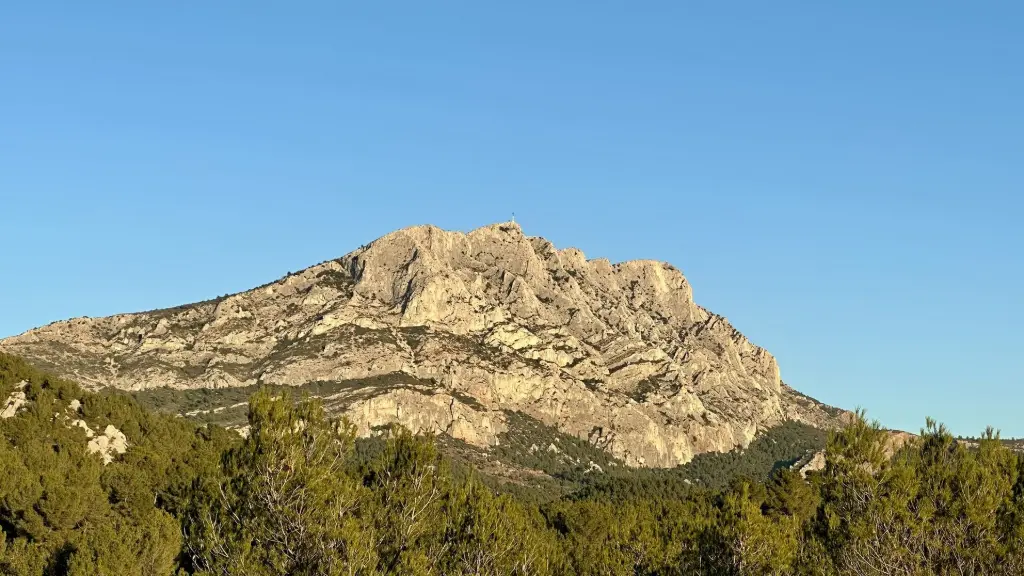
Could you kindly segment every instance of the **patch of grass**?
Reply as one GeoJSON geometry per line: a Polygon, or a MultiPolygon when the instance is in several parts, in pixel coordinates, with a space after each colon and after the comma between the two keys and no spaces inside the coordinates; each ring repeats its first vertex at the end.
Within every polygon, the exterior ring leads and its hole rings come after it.
{"type": "Polygon", "coordinates": [[[485,345],[481,339],[464,335],[445,332],[446,333],[436,333],[433,341],[453,351],[460,351],[468,357],[472,358],[507,369],[513,364],[513,357],[492,346],[485,345]]]}
{"type": "Polygon", "coordinates": [[[784,392],[789,392],[790,396],[798,403],[803,406],[809,408],[817,408],[823,411],[831,418],[839,418],[844,412],[842,409],[820,402],[788,386],[783,386],[784,392]]]}
{"type": "Polygon", "coordinates": [[[264,368],[276,365],[296,356],[315,356],[323,352],[330,339],[322,334],[315,336],[292,340],[279,340],[269,354],[259,363],[260,368],[264,368]]]}
{"type": "Polygon", "coordinates": [[[159,309],[133,314],[133,316],[141,316],[145,315],[157,319],[169,318],[192,310],[211,305],[216,306],[231,295],[222,295],[204,301],[167,308],[159,309]]]}
{"type": "Polygon", "coordinates": [[[198,410],[211,410],[218,407],[228,406],[242,402],[247,402],[249,398],[256,390],[255,386],[211,389],[207,388],[181,390],[169,388],[154,388],[130,393],[140,405],[147,409],[163,413],[182,414],[198,410]]]}
{"type": "Polygon", "coordinates": [[[390,329],[376,329],[353,325],[352,327],[355,340],[355,345],[363,345],[369,343],[382,343],[397,347],[398,343],[394,335],[390,329]]]}
{"type": "Polygon", "coordinates": [[[345,271],[341,270],[327,269],[318,273],[316,277],[319,284],[330,287],[341,292],[347,297],[352,297],[354,286],[354,280],[345,271]]]}
{"type": "Polygon", "coordinates": [[[630,397],[638,402],[643,402],[653,393],[659,391],[659,381],[653,378],[648,378],[639,382],[635,388],[628,394],[630,397]]]}
{"type": "Polygon", "coordinates": [[[414,350],[420,347],[426,340],[429,334],[429,329],[425,326],[413,326],[409,327],[403,327],[399,329],[399,333],[403,336],[409,346],[414,350]]]}
{"type": "Polygon", "coordinates": [[[187,365],[182,369],[189,378],[195,378],[200,376],[204,374],[207,370],[207,366],[191,365],[187,365]]]}
{"type": "Polygon", "coordinates": [[[224,427],[242,425],[246,423],[248,419],[248,405],[229,406],[219,410],[203,413],[195,416],[190,419],[207,424],[212,424],[224,427]]]}
{"type": "Polygon", "coordinates": [[[186,366],[179,366],[163,359],[157,355],[152,353],[127,356],[122,359],[120,363],[120,369],[128,372],[137,373],[153,370],[178,374],[190,379],[200,375],[205,372],[206,368],[204,367],[192,365],[186,366]]]}
{"type": "Polygon", "coordinates": [[[486,407],[481,404],[477,399],[459,390],[451,390],[449,392],[455,399],[464,404],[477,411],[486,411],[486,407]]]}
{"type": "Polygon", "coordinates": [[[405,373],[390,373],[366,378],[335,381],[316,381],[298,386],[258,385],[238,387],[185,389],[155,388],[130,393],[140,405],[148,409],[163,413],[180,414],[196,411],[207,411],[230,406],[248,401],[249,397],[262,387],[276,394],[288,392],[297,398],[304,396],[323,398],[332,396],[341,392],[371,389],[386,391],[401,388],[413,388],[434,387],[434,382],[430,380],[421,380],[405,373]]]}

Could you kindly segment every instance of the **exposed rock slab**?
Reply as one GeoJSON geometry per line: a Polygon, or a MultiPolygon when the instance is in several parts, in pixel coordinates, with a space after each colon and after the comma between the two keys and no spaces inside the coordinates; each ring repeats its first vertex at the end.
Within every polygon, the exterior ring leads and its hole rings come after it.
{"type": "Polygon", "coordinates": [[[0,342],[0,347],[95,388],[112,386],[123,389],[236,387],[263,383],[296,386],[319,382],[365,381],[331,398],[329,405],[348,414],[363,434],[387,422],[398,422],[417,430],[443,431],[480,447],[497,443],[505,425],[504,410],[521,411],[607,449],[630,465],[671,466],[686,462],[698,453],[746,446],[758,432],[792,418],[825,427],[835,422],[835,413],[784,385],[774,356],[749,341],[724,318],[695,304],[689,282],[677,268],[662,262],[587,260],[579,249],[558,249],[545,239],[525,236],[517,225],[506,222],[463,233],[423,225],[394,232],[339,259],[326,262],[257,289],[213,301],[152,312],[59,322],[0,342]]]}
{"type": "Polygon", "coordinates": [[[5,401],[2,408],[0,408],[0,419],[6,419],[14,417],[27,403],[27,398],[24,390],[26,383],[23,382],[15,386],[15,389],[5,401]]]}

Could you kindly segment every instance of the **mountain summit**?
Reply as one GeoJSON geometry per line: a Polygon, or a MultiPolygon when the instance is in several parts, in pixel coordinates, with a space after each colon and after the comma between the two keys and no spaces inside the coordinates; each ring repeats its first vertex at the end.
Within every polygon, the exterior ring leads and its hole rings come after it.
{"type": "Polygon", "coordinates": [[[438,431],[479,447],[495,446],[517,412],[606,450],[629,465],[667,467],[687,462],[696,454],[744,447],[760,432],[794,419],[823,428],[835,425],[838,412],[795,392],[781,381],[775,357],[749,341],[724,318],[696,305],[684,274],[669,264],[645,260],[613,264],[604,259],[588,260],[579,249],[559,249],[543,238],[526,236],[516,223],[499,223],[463,233],[423,225],[395,231],[339,259],[325,262],[261,287],[219,299],[170,309],[93,319],[81,318],[55,323],[0,342],[0,350],[20,355],[40,366],[98,389],[109,386],[125,390],[238,388],[263,384],[322,390],[327,407],[346,414],[362,434],[397,421],[415,431],[438,431]]]}

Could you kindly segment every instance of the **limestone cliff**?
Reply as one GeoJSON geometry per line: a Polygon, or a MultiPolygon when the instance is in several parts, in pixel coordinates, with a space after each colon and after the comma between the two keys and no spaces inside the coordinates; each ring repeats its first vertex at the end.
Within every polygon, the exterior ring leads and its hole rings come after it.
{"type": "Polygon", "coordinates": [[[662,262],[587,260],[579,249],[558,249],[542,238],[525,236],[515,223],[502,223],[461,234],[426,225],[396,231],[335,261],[325,262],[256,289],[217,300],[158,311],[60,322],[0,341],[0,348],[89,386],[138,390],[151,387],[212,388],[273,384],[293,386],[336,383],[327,405],[346,414],[366,434],[375,426],[397,421],[416,430],[442,431],[480,447],[496,443],[507,422],[506,411],[519,411],[606,449],[632,466],[671,466],[688,461],[697,453],[743,447],[760,431],[790,419],[822,426],[834,424],[836,412],[785,386],[773,355],[744,338],[727,320],[695,304],[689,283],[679,270],[662,262]]]}

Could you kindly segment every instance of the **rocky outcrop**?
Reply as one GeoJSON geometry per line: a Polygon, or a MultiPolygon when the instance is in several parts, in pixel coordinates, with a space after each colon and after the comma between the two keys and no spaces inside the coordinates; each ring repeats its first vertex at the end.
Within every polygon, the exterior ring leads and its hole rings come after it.
{"type": "MultiPolygon", "coordinates": [[[[86,449],[91,453],[99,454],[105,464],[112,462],[117,455],[126,453],[128,445],[126,437],[122,432],[112,425],[108,425],[102,434],[91,436],[86,449]]],[[[87,435],[92,431],[87,429],[87,435]]]]}
{"type": "Polygon", "coordinates": [[[817,472],[824,469],[827,461],[825,450],[819,450],[797,462],[793,467],[801,476],[802,478],[806,478],[809,473],[817,472]]]}
{"type": "Polygon", "coordinates": [[[59,322],[0,342],[0,348],[95,388],[110,386],[133,391],[152,387],[213,388],[268,384],[302,386],[314,383],[352,383],[325,400],[329,406],[348,415],[363,434],[391,421],[419,430],[441,431],[479,446],[496,444],[505,428],[505,411],[520,411],[611,451],[630,465],[671,466],[689,461],[694,454],[746,446],[759,431],[794,418],[823,427],[835,422],[836,413],[783,384],[775,358],[746,338],[725,319],[695,304],[689,282],[678,269],[662,262],[589,260],[578,249],[558,249],[545,239],[525,236],[516,224],[502,223],[463,233],[424,226],[396,231],[337,260],[326,262],[259,288],[217,300],[153,312],[59,322]]]}
{"type": "Polygon", "coordinates": [[[5,401],[3,406],[0,410],[0,419],[6,419],[14,417],[27,403],[27,398],[24,389],[27,383],[23,382],[15,386],[15,389],[5,401]]]}
{"type": "MultiPolygon", "coordinates": [[[[54,413],[54,420],[62,423],[70,428],[79,428],[83,431],[86,438],[86,449],[89,454],[98,454],[104,465],[111,463],[117,456],[125,453],[129,447],[126,435],[114,426],[108,424],[102,433],[97,434],[82,417],[82,402],[77,399],[72,399],[65,408],[54,413]]],[[[23,382],[15,386],[15,390],[8,399],[3,410],[0,410],[0,419],[14,418],[24,408],[29,404],[25,390],[28,382],[23,382]]]]}

